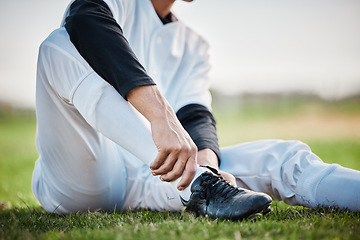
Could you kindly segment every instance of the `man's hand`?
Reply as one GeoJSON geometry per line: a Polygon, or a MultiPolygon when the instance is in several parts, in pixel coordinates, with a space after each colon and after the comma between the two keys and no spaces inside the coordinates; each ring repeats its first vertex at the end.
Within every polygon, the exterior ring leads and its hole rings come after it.
{"type": "Polygon", "coordinates": [[[215,153],[210,149],[206,148],[207,149],[203,149],[198,152],[198,157],[197,161],[199,165],[208,166],[210,166],[218,170],[218,171],[226,181],[227,181],[234,186],[236,186],[236,180],[234,176],[233,175],[223,171],[219,170],[218,159],[215,153]]]}
{"type": "Polygon", "coordinates": [[[151,169],[154,175],[161,175],[161,180],[166,181],[172,181],[182,176],[177,189],[182,190],[190,184],[195,174],[197,166],[196,162],[197,156],[197,148],[190,137],[180,124],[176,119],[171,120],[167,119],[166,121],[151,123],[154,142],[159,152],[154,162],[150,166],[151,169]]]}
{"type": "Polygon", "coordinates": [[[220,170],[218,170],[218,171],[224,179],[232,185],[235,186],[237,186],[236,181],[236,177],[235,179],[234,175],[231,174],[220,170]]]}
{"type": "Polygon", "coordinates": [[[127,95],[129,102],[150,122],[153,139],[159,153],[150,167],[154,175],[161,175],[161,180],[166,181],[172,181],[177,179],[182,176],[181,180],[178,184],[178,189],[182,190],[190,184],[195,174],[197,166],[197,148],[196,146],[188,134],[183,128],[181,124],[178,120],[173,110],[161,93],[158,90],[156,86],[141,86],[130,91],[127,95]]]}

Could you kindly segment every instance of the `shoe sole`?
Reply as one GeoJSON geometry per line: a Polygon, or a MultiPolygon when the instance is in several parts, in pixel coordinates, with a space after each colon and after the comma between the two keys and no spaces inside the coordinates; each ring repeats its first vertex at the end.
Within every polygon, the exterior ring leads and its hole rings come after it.
{"type": "MultiPolygon", "coordinates": [[[[271,207],[272,202],[269,202],[262,208],[258,211],[253,213],[246,217],[240,218],[242,219],[232,220],[233,221],[252,220],[253,220],[257,218],[261,217],[272,211],[271,207]]],[[[188,211],[193,214],[197,217],[204,216],[199,213],[200,212],[196,212],[188,211]]],[[[187,209],[187,207],[184,203],[185,202],[187,202],[181,197],[180,197],[183,203],[185,206],[184,211],[188,210],[187,209]]],[[[208,216],[207,213],[204,217],[208,216]]]]}
{"type": "Polygon", "coordinates": [[[248,220],[253,220],[257,218],[261,217],[272,211],[270,207],[271,206],[271,202],[267,204],[259,211],[249,215],[249,216],[244,219],[248,220]]]}

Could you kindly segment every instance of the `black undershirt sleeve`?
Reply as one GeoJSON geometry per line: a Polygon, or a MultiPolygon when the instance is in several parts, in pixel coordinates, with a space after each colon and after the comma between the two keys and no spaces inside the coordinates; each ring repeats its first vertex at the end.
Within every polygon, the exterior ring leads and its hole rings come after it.
{"type": "Polygon", "coordinates": [[[147,74],[144,68],[139,62],[129,45],[123,34],[122,29],[113,17],[112,13],[106,3],[101,0],[76,0],[70,7],[70,11],[69,15],[66,19],[65,27],[70,37],[71,41],[81,55],[94,70],[99,75],[111,85],[125,98],[127,93],[136,87],[147,85],[155,85],[154,81],[147,74]]]}
{"type": "Polygon", "coordinates": [[[178,118],[186,131],[187,131],[198,148],[200,150],[208,148],[214,151],[218,158],[220,165],[220,151],[218,143],[218,139],[216,129],[216,122],[212,114],[205,106],[197,104],[190,104],[183,107],[176,113],[178,118]]]}

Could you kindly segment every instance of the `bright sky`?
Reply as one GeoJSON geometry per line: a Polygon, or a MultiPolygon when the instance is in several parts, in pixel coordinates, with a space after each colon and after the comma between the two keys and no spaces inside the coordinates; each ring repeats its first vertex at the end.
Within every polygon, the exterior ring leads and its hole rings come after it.
{"type": "MultiPolygon", "coordinates": [[[[248,0],[196,0],[192,3],[186,3],[178,0],[173,9],[179,18],[206,38],[210,44],[211,61],[213,68],[211,74],[213,87],[226,93],[307,91],[314,92],[325,98],[336,99],[359,93],[360,87],[360,0],[354,0],[248,0]]],[[[22,105],[34,107],[36,60],[39,45],[46,36],[59,25],[68,0],[47,1],[43,0],[0,0],[0,99],[22,105]]]]}

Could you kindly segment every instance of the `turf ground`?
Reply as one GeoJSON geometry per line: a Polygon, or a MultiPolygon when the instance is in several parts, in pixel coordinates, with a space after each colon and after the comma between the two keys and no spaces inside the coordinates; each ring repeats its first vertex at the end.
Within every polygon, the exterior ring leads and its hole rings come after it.
{"type": "MultiPolygon", "coordinates": [[[[34,163],[37,157],[35,145],[35,117],[33,112],[22,112],[6,110],[0,110],[0,239],[243,239],[360,239],[360,215],[334,209],[318,209],[312,210],[301,207],[291,207],[279,202],[273,202],[273,212],[256,221],[233,222],[196,218],[186,213],[152,212],[147,210],[119,213],[92,213],[61,216],[45,213],[33,196],[31,190],[31,176],[34,163]]],[[[305,142],[325,161],[330,163],[335,162],[348,167],[360,170],[360,99],[334,103],[325,103],[317,101],[264,100],[258,101],[245,101],[240,105],[230,110],[219,104],[213,109],[217,120],[220,142],[222,146],[265,138],[299,139],[305,142]]]]}

